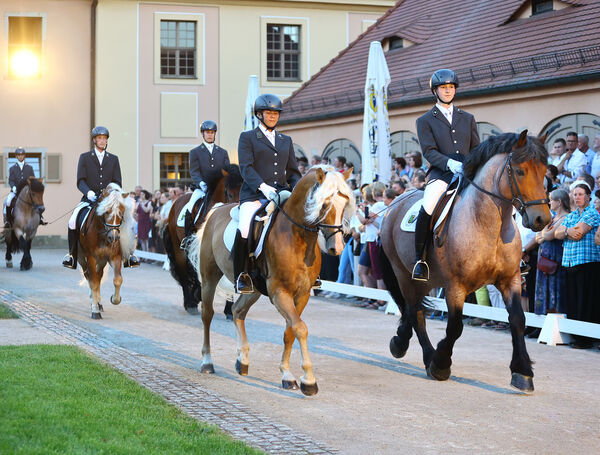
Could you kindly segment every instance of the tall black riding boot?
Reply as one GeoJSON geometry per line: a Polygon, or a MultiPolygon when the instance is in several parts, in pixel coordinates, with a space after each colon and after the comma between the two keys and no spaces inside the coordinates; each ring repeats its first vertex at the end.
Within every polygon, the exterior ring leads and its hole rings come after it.
{"type": "Polygon", "coordinates": [[[430,227],[431,215],[428,214],[423,207],[421,207],[416,224],[415,231],[415,243],[416,263],[413,269],[412,276],[412,280],[423,281],[428,281],[429,277],[429,267],[425,261],[425,254],[427,246],[427,242],[430,236],[430,227]]]}
{"type": "Polygon", "coordinates": [[[69,229],[68,233],[69,253],[63,258],[62,265],[67,268],[76,269],[77,267],[77,260],[78,238],[78,231],[76,230],[69,229]]]}
{"type": "Polygon", "coordinates": [[[234,276],[236,277],[235,284],[235,289],[236,293],[245,294],[249,294],[254,292],[253,284],[250,276],[248,273],[248,240],[242,237],[239,229],[236,234],[232,254],[234,269],[234,276]]]}

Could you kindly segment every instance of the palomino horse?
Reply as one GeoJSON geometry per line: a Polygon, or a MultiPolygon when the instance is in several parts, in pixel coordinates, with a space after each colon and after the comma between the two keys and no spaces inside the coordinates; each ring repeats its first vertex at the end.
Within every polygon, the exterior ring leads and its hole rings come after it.
{"type": "MultiPolygon", "coordinates": [[[[186,253],[180,246],[185,234],[184,228],[177,226],[177,218],[180,212],[190,199],[191,193],[180,196],[173,204],[168,215],[168,224],[164,227],[163,236],[163,241],[169,260],[171,274],[182,288],[184,308],[189,314],[198,315],[198,306],[201,296],[201,287],[196,273],[187,259],[186,253]]],[[[239,200],[239,194],[242,182],[239,166],[233,164],[222,170],[223,177],[209,186],[206,198],[210,203],[202,205],[202,210],[195,227],[199,227],[209,210],[213,207],[215,203],[234,202],[239,200]]]]}
{"type": "MultiPolygon", "coordinates": [[[[289,368],[289,362],[293,341],[298,338],[301,349],[303,375],[300,388],[305,395],[313,395],[318,392],[307,345],[308,329],[300,317],[308,301],[312,285],[320,272],[321,260],[320,249],[330,254],[340,255],[344,247],[343,232],[349,230],[349,219],[354,214],[355,204],[353,194],[345,181],[350,171],[345,174],[329,169],[315,168],[309,171],[297,184],[283,208],[274,221],[257,264],[265,278],[269,298],[286,321],[286,327],[283,338],[284,349],[280,366],[283,389],[297,389],[298,385],[289,368]]],[[[199,269],[202,285],[202,316],[204,331],[203,356],[201,372],[214,373],[210,344],[210,326],[214,314],[213,301],[216,287],[223,274],[234,283],[233,265],[223,239],[224,232],[231,219],[230,214],[233,204],[217,207],[207,218],[201,240],[197,234],[188,247],[190,260],[199,269]]],[[[232,307],[238,343],[237,373],[247,376],[249,363],[249,347],[245,327],[245,318],[249,308],[261,297],[259,292],[241,295],[232,307]]]]}
{"type": "Polygon", "coordinates": [[[468,182],[456,200],[445,243],[438,249],[429,242],[427,258],[430,268],[430,278],[428,282],[410,280],[414,260],[414,234],[401,230],[401,222],[408,209],[421,197],[422,192],[411,192],[401,197],[388,209],[381,231],[382,246],[385,254],[382,258],[385,284],[402,312],[397,334],[390,340],[390,349],[393,356],[399,358],[405,355],[414,328],[421,345],[427,374],[437,380],[446,380],[450,377],[452,349],[463,330],[462,315],[463,305],[466,295],[487,284],[494,284],[501,292],[508,310],[513,349],[510,367],[512,374],[511,385],[523,391],[533,391],[533,372],[524,339],[525,318],[521,302],[521,278],[519,266],[521,257],[521,241],[518,228],[512,216],[513,206],[522,214],[523,224],[534,231],[540,231],[551,219],[543,183],[548,155],[542,141],[526,135],[526,130],[519,135],[508,133],[489,138],[471,151],[464,164],[465,177],[468,182]],[[434,350],[426,332],[423,299],[432,287],[445,287],[448,312],[446,335],[434,350]]]}
{"type": "Polygon", "coordinates": [[[7,268],[12,268],[12,253],[20,251],[23,251],[23,255],[20,265],[20,270],[30,270],[33,264],[30,252],[32,241],[36,234],[40,222],[40,218],[45,210],[43,201],[44,187],[42,181],[35,178],[30,177],[19,184],[14,208],[12,225],[3,233],[7,247],[5,259],[7,268]]]}
{"type": "Polygon", "coordinates": [[[110,263],[114,272],[113,280],[114,292],[110,299],[112,304],[117,305],[121,302],[120,289],[123,281],[121,273],[122,257],[128,257],[134,251],[136,243],[132,219],[132,200],[121,189],[117,184],[111,183],[102,193],[96,204],[92,208],[85,222],[81,227],[79,237],[80,252],[77,259],[90,286],[90,299],[92,312],[91,319],[102,319],[100,311],[102,311],[100,288],[105,266],[110,263]]]}

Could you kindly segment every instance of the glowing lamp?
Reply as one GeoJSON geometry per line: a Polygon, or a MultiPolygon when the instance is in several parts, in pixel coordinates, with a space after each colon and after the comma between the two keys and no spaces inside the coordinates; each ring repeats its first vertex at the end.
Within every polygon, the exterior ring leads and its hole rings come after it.
{"type": "Polygon", "coordinates": [[[18,78],[31,78],[39,76],[40,70],[40,60],[38,55],[31,51],[26,49],[25,49],[14,52],[10,60],[10,67],[13,74],[18,78]]]}

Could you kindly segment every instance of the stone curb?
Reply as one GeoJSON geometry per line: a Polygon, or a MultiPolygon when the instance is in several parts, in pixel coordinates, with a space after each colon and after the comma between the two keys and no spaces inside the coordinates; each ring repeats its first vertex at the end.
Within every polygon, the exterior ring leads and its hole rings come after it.
{"type": "Polygon", "coordinates": [[[4,289],[0,289],[0,301],[19,314],[21,318],[39,328],[59,337],[63,342],[78,346],[124,373],[144,387],[160,395],[195,419],[215,425],[235,438],[271,454],[330,454],[340,452],[313,440],[307,435],[300,433],[289,427],[272,421],[267,417],[253,411],[245,405],[222,396],[183,377],[158,366],[146,357],[123,348],[54,314],[50,313],[4,289]]]}

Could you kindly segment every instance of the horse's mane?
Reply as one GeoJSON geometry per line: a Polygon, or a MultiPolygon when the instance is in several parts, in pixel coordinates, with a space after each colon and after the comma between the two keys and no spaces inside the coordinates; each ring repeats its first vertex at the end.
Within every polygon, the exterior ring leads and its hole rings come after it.
{"type": "Polygon", "coordinates": [[[518,148],[513,151],[513,147],[517,142],[519,135],[515,133],[505,133],[500,135],[490,137],[471,150],[463,165],[463,170],[464,174],[468,179],[473,180],[478,171],[495,155],[513,152],[513,162],[518,163],[522,163],[533,159],[547,165],[548,153],[542,142],[538,139],[532,136],[527,136],[527,141],[524,147],[518,148]]]}
{"type": "Polygon", "coordinates": [[[16,196],[18,196],[24,187],[30,185],[30,190],[34,192],[40,192],[44,191],[44,186],[42,182],[40,180],[36,179],[31,179],[31,186],[26,178],[17,185],[17,189],[16,196]]]}
{"type": "Polygon", "coordinates": [[[101,216],[106,213],[112,213],[120,208],[122,203],[124,210],[122,216],[122,221],[120,229],[120,237],[121,247],[124,255],[132,253],[135,248],[136,239],[133,229],[133,204],[130,197],[123,197],[121,187],[115,183],[112,183],[107,186],[108,193],[105,197],[101,198],[96,209],[97,215],[101,216]]]}
{"type": "Polygon", "coordinates": [[[324,218],[331,208],[331,207],[323,214],[320,213],[326,200],[340,193],[347,197],[349,201],[345,208],[342,222],[345,231],[349,229],[349,222],[356,210],[355,203],[355,199],[352,191],[346,182],[343,174],[337,171],[332,166],[320,165],[311,167],[311,169],[320,168],[325,172],[325,180],[320,184],[316,184],[311,191],[305,203],[305,220],[309,223],[313,224],[324,218]]]}

